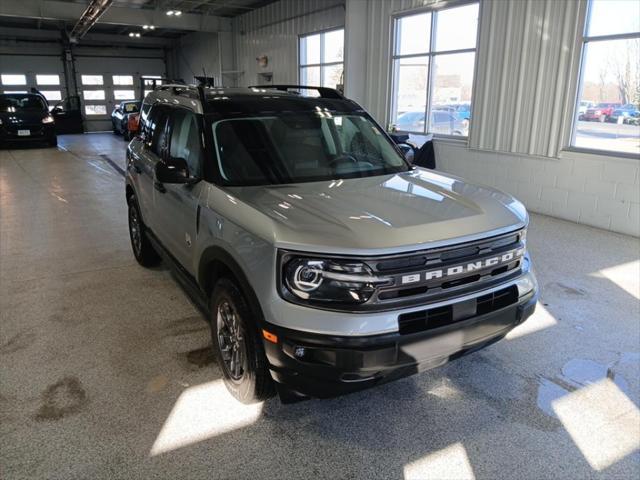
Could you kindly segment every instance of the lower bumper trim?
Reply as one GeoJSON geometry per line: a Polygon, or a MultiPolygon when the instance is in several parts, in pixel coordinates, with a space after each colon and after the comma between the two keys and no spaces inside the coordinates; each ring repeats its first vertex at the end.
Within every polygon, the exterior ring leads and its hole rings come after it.
{"type": "Polygon", "coordinates": [[[449,361],[483,348],[503,338],[506,334],[534,313],[538,293],[531,292],[514,305],[486,314],[420,333],[403,335],[397,333],[355,338],[325,336],[294,331],[271,325],[265,327],[278,334],[278,344],[265,342],[265,348],[273,379],[296,394],[320,398],[326,398],[352,392],[443,365],[449,361]]]}

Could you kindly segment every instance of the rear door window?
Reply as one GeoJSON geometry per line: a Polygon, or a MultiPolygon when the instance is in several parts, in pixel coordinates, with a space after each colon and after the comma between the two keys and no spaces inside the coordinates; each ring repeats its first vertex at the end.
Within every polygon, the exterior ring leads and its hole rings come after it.
{"type": "Polygon", "coordinates": [[[183,109],[174,109],[171,115],[171,131],[170,154],[171,158],[182,158],[187,162],[190,176],[199,176],[201,169],[201,137],[197,119],[193,113],[183,109]]]}
{"type": "Polygon", "coordinates": [[[168,143],[168,124],[169,116],[167,110],[161,107],[157,107],[152,110],[152,114],[155,113],[152,117],[152,126],[150,150],[161,158],[166,150],[168,143]]]}

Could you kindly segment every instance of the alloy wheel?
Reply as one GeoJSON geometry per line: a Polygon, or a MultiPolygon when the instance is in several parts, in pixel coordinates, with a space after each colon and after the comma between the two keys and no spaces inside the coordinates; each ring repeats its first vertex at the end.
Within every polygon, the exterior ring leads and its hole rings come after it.
{"type": "Polygon", "coordinates": [[[245,371],[245,362],[246,358],[245,349],[245,340],[240,325],[240,321],[237,313],[231,304],[226,300],[221,302],[218,308],[216,320],[217,324],[217,332],[218,344],[222,358],[229,376],[236,382],[241,380],[245,371]]]}

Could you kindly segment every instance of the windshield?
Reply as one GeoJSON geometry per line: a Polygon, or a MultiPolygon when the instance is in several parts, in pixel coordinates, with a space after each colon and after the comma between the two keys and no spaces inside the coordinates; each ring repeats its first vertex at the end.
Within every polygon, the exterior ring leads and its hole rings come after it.
{"type": "Polygon", "coordinates": [[[39,95],[27,94],[5,94],[0,96],[0,112],[9,112],[11,113],[25,111],[42,111],[47,109],[47,108],[43,100],[39,95]]]}
{"type": "Polygon", "coordinates": [[[351,114],[335,115],[325,112],[312,112],[221,120],[212,124],[218,159],[218,165],[221,176],[229,186],[279,184],[374,176],[407,171],[409,166],[376,125],[364,116],[351,114]]]}

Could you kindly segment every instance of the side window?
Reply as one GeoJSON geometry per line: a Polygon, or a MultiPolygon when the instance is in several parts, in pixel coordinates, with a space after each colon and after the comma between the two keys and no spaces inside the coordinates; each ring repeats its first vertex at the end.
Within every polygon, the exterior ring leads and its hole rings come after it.
{"type": "Polygon", "coordinates": [[[158,111],[156,110],[157,115],[155,115],[153,119],[154,123],[150,148],[158,157],[162,157],[163,153],[167,146],[168,142],[168,136],[167,125],[169,117],[165,109],[161,109],[158,111]]]}
{"type": "Polygon", "coordinates": [[[143,104],[141,111],[140,118],[140,129],[141,135],[145,143],[149,146],[152,136],[152,130],[153,120],[152,115],[155,115],[156,111],[154,109],[152,112],[152,106],[149,104],[143,104]]]}
{"type": "Polygon", "coordinates": [[[182,158],[187,162],[190,176],[200,176],[201,160],[201,139],[196,116],[187,110],[177,109],[172,112],[172,127],[170,147],[170,156],[174,158],[182,158]]]}

